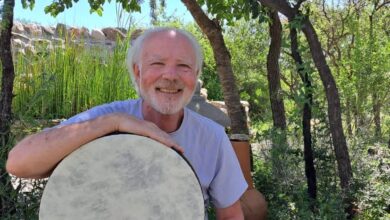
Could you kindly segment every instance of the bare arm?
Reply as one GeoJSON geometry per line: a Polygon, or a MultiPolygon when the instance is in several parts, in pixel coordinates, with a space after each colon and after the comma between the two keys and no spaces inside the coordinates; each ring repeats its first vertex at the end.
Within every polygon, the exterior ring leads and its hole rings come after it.
{"type": "Polygon", "coordinates": [[[150,122],[140,120],[132,116],[121,114],[109,114],[89,121],[65,126],[44,131],[27,137],[17,144],[9,153],[6,168],[8,172],[19,177],[30,178],[43,178],[49,176],[57,164],[66,156],[84,144],[89,142],[97,138],[116,131],[132,133],[150,137],[166,145],[182,151],[181,147],[176,144],[169,136],[169,135],[150,122]]]}
{"type": "Polygon", "coordinates": [[[216,209],[216,212],[217,220],[244,220],[243,212],[242,211],[240,201],[237,201],[232,205],[228,207],[224,208],[220,208],[216,209]]]}

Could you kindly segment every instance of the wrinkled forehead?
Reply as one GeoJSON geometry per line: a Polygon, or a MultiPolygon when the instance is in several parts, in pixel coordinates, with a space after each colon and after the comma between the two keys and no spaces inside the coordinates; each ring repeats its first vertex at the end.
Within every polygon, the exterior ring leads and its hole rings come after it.
{"type": "Polygon", "coordinates": [[[161,37],[165,36],[163,37],[175,38],[181,36],[179,37],[183,37],[182,34],[175,30],[163,30],[161,31],[160,31],[150,34],[148,38],[145,40],[155,37],[161,37]]]}
{"type": "Polygon", "coordinates": [[[145,39],[141,51],[141,56],[144,57],[144,56],[170,54],[170,55],[175,54],[182,56],[182,58],[186,58],[196,61],[196,55],[195,49],[190,40],[186,36],[181,33],[174,30],[167,30],[165,31],[157,32],[152,34],[145,39]]]}
{"type": "Polygon", "coordinates": [[[163,30],[165,31],[161,31],[150,34],[146,39],[145,37],[144,44],[147,45],[148,45],[148,43],[154,42],[159,44],[165,41],[173,40],[179,43],[183,43],[185,42],[187,44],[192,48],[192,46],[190,40],[185,36],[181,33],[175,30],[163,30]]]}

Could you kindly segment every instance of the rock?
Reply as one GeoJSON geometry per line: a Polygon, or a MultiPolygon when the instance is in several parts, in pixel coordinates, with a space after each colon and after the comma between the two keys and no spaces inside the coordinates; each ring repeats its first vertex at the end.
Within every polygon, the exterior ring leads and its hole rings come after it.
{"type": "Polygon", "coordinates": [[[12,47],[16,49],[17,48],[24,48],[25,46],[25,44],[22,40],[18,39],[12,39],[11,42],[12,43],[12,47]]]}
{"type": "Polygon", "coordinates": [[[67,36],[71,39],[80,39],[81,37],[81,30],[79,28],[71,27],[67,30],[67,36]]]}
{"type": "Polygon", "coordinates": [[[127,35],[127,29],[120,27],[116,28],[122,33],[125,35],[127,35]]]}
{"type": "Polygon", "coordinates": [[[40,49],[46,49],[52,46],[50,45],[52,44],[50,40],[44,39],[33,39],[32,38],[31,43],[35,48],[40,49]]]}
{"type": "Polygon", "coordinates": [[[67,26],[65,24],[59,23],[58,23],[56,27],[55,32],[56,36],[64,37],[67,32],[67,26]]]}
{"type": "Polygon", "coordinates": [[[27,24],[24,26],[25,32],[31,36],[36,37],[41,37],[42,35],[42,30],[40,26],[33,23],[29,23],[31,24],[27,24]]]}
{"type": "Polygon", "coordinates": [[[51,41],[52,41],[53,44],[58,45],[63,45],[65,41],[63,39],[59,38],[52,37],[51,41]]]}
{"type": "Polygon", "coordinates": [[[42,30],[43,34],[44,37],[49,38],[55,35],[55,32],[52,27],[42,26],[42,30]]]}
{"type": "Polygon", "coordinates": [[[25,47],[26,54],[27,53],[34,54],[35,55],[37,53],[34,46],[30,44],[27,44],[25,47]]]}
{"type": "Polygon", "coordinates": [[[122,40],[125,39],[126,35],[125,35],[120,31],[118,29],[107,27],[109,28],[103,28],[102,31],[108,40],[115,41],[118,39],[122,40]]]}
{"type": "Polygon", "coordinates": [[[89,39],[90,37],[90,33],[88,28],[84,27],[81,28],[81,33],[82,37],[86,38],[84,39],[89,39]]]}
{"type": "Polygon", "coordinates": [[[91,33],[91,37],[93,40],[102,41],[106,40],[106,38],[104,34],[101,30],[97,29],[92,29],[91,33]]]}
{"type": "Polygon", "coordinates": [[[143,30],[141,29],[137,29],[135,30],[131,33],[130,40],[130,44],[133,45],[135,40],[143,33],[143,30]]]}
{"type": "Polygon", "coordinates": [[[25,30],[23,24],[21,22],[15,21],[14,21],[12,29],[12,32],[16,33],[23,34],[25,30]]]}
{"type": "Polygon", "coordinates": [[[25,43],[29,43],[30,42],[30,38],[25,35],[17,33],[12,32],[12,39],[19,39],[25,43]]]}
{"type": "Polygon", "coordinates": [[[18,48],[14,50],[16,54],[20,54],[25,55],[26,53],[25,54],[25,49],[23,48],[18,48]]]}
{"type": "Polygon", "coordinates": [[[201,88],[200,91],[200,96],[204,97],[203,98],[207,99],[208,95],[207,93],[207,89],[203,88],[201,88]]]}
{"type": "Polygon", "coordinates": [[[212,120],[216,122],[224,127],[226,127],[230,126],[231,122],[229,117],[222,111],[218,108],[208,102],[205,98],[200,95],[201,85],[202,87],[202,83],[199,79],[198,81],[195,92],[190,102],[187,106],[190,109],[212,120]]]}

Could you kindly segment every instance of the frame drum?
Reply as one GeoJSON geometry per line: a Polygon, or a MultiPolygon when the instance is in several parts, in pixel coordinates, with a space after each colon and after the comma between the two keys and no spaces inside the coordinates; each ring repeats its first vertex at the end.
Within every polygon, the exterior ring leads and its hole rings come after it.
{"type": "Polygon", "coordinates": [[[183,157],[170,148],[160,143],[146,137],[126,134],[120,134],[103,137],[86,144],[73,152],[60,162],[51,175],[43,193],[40,206],[39,219],[46,220],[67,219],[72,220],[121,219],[165,219],[169,220],[184,219],[204,220],[205,214],[203,196],[199,182],[191,167],[183,157]]]}

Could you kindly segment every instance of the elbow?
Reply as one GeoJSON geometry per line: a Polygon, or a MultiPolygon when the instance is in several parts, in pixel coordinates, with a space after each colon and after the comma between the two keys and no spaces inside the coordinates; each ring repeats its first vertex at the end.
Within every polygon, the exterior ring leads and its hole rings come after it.
{"type": "Polygon", "coordinates": [[[6,162],[6,171],[10,174],[14,175],[18,177],[24,177],[23,169],[21,164],[20,161],[14,150],[14,149],[9,152],[7,161],[6,162]]]}
{"type": "Polygon", "coordinates": [[[6,170],[8,173],[21,178],[31,178],[34,176],[26,161],[25,155],[25,151],[20,147],[20,143],[14,147],[8,154],[8,157],[6,163],[6,170]]]}
{"type": "Polygon", "coordinates": [[[44,171],[37,169],[37,167],[30,162],[28,161],[31,161],[23,147],[19,146],[17,146],[20,145],[20,143],[9,152],[5,168],[8,173],[20,178],[25,178],[40,179],[48,177],[51,174],[52,170],[44,171]]]}

